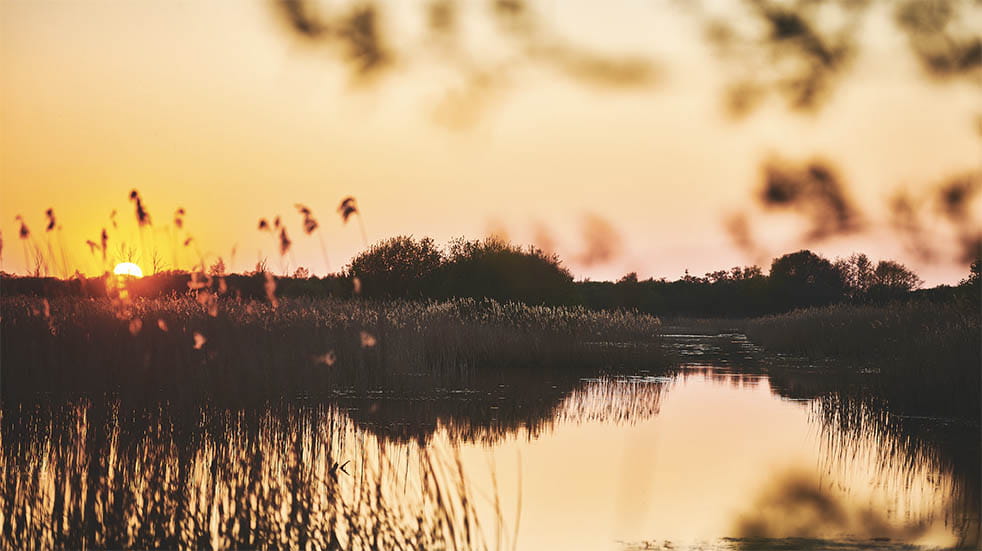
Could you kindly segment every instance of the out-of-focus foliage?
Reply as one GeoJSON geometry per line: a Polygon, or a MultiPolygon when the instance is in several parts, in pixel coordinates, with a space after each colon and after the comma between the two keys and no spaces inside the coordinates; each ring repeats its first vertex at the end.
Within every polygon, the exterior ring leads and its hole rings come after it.
{"type": "Polygon", "coordinates": [[[904,190],[896,194],[890,201],[890,224],[895,229],[908,251],[925,261],[933,261],[946,255],[944,248],[939,246],[930,226],[938,226],[930,215],[939,216],[941,224],[954,236],[957,261],[967,264],[982,256],[982,221],[977,207],[982,196],[982,170],[954,175],[928,188],[918,195],[904,190]]]}
{"type": "MultiPolygon", "coordinates": [[[[409,7],[410,15],[383,2],[369,0],[337,6],[316,0],[273,0],[274,9],[289,32],[307,42],[323,44],[337,52],[338,57],[360,79],[425,60],[438,62],[459,72],[466,84],[452,94],[458,106],[445,106],[458,115],[481,105],[491,91],[501,88],[521,66],[537,66],[554,70],[582,84],[639,87],[658,83],[661,64],[656,54],[634,53],[613,54],[577,36],[561,32],[554,20],[555,10],[576,10],[575,6],[527,0],[490,0],[486,1],[434,0],[409,7]],[[495,45],[480,52],[466,46],[466,32],[475,23],[489,29],[495,45]],[[399,22],[416,21],[412,34],[393,31],[399,22]],[[494,55],[502,49],[512,55],[494,55]]],[[[733,0],[722,3],[694,1],[654,4],[652,18],[661,10],[693,19],[731,81],[723,100],[729,114],[739,117],[751,112],[770,94],[781,96],[792,110],[811,111],[819,109],[853,68],[852,62],[865,46],[862,33],[870,18],[882,19],[907,38],[908,54],[916,58],[926,77],[939,80],[967,79],[979,83],[982,64],[982,41],[972,27],[982,10],[975,0],[832,0],[824,3],[807,0],[733,0]]]]}
{"type": "MultiPolygon", "coordinates": [[[[767,258],[768,253],[755,236],[753,220],[772,212],[790,212],[800,217],[807,228],[794,240],[808,244],[857,232],[869,227],[867,212],[871,206],[854,203],[848,195],[849,184],[841,178],[831,162],[819,158],[798,164],[782,159],[771,159],[762,164],[760,189],[756,195],[757,213],[750,209],[732,214],[726,221],[725,227],[736,246],[755,259],[767,258]]],[[[954,262],[967,265],[982,254],[982,220],[979,216],[982,197],[982,173],[976,170],[958,173],[935,184],[925,186],[918,195],[905,190],[896,193],[887,204],[888,218],[884,223],[893,229],[898,239],[908,252],[925,262],[954,262]]]]}
{"type": "Polygon", "coordinates": [[[807,241],[817,240],[836,234],[846,233],[858,229],[860,216],[846,196],[844,186],[839,177],[830,167],[827,162],[814,161],[803,167],[796,167],[773,161],[764,164],[764,185],[759,201],[767,208],[778,209],[782,208],[795,210],[803,214],[810,222],[811,227],[803,238],[807,241]]]}
{"type": "Polygon", "coordinates": [[[789,107],[795,110],[810,111],[817,109],[827,100],[840,80],[846,75],[861,45],[858,34],[868,2],[844,1],[822,3],[806,2],[741,1],[731,3],[737,16],[723,17],[703,14],[705,35],[720,60],[724,61],[732,80],[725,98],[726,111],[733,116],[743,116],[749,113],[770,93],[777,93],[785,99],[789,107]]]}
{"type": "Polygon", "coordinates": [[[965,13],[973,9],[977,18],[980,2],[965,2],[957,0],[907,0],[896,3],[895,18],[898,26],[907,33],[911,50],[919,60],[923,69],[932,76],[941,79],[968,75],[978,81],[982,64],[982,38],[977,27],[971,25],[980,23],[978,19],[965,19],[965,13]]]}

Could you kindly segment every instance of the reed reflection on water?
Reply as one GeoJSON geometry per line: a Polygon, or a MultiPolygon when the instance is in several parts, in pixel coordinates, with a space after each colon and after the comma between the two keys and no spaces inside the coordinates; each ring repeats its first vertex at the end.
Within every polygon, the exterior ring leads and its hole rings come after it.
{"type": "MultiPolygon", "coordinates": [[[[647,373],[586,379],[572,385],[562,375],[520,385],[498,382],[491,388],[443,389],[416,402],[383,393],[338,396],[329,403],[296,401],[245,410],[124,405],[117,401],[81,400],[59,403],[3,405],[0,512],[3,516],[0,548],[91,548],[441,548],[598,549],[649,545],[671,539],[676,546],[706,542],[724,548],[791,537],[834,539],[886,546],[885,542],[945,545],[976,543],[979,517],[964,486],[973,479],[935,450],[897,432],[878,409],[857,404],[836,408],[829,398],[801,399],[802,384],[789,378],[735,370],[738,360],[688,364],[671,376],[647,373]],[[848,421],[835,417],[842,411],[854,412],[848,421]]],[[[701,347],[705,359],[722,350],[717,341],[681,345],[688,351],[701,347]]],[[[731,337],[721,347],[731,357],[747,344],[731,337]]]]}
{"type": "Polygon", "coordinates": [[[122,411],[118,405],[76,402],[42,417],[37,410],[13,423],[5,416],[3,487],[3,548],[244,548],[267,547],[298,548],[436,548],[455,541],[462,548],[479,547],[479,533],[465,529],[476,522],[459,473],[425,448],[415,448],[416,466],[411,486],[403,473],[395,485],[396,454],[380,440],[369,441],[337,407],[271,407],[261,412],[202,411],[198,420],[176,419],[166,407],[140,411],[122,411]]]}

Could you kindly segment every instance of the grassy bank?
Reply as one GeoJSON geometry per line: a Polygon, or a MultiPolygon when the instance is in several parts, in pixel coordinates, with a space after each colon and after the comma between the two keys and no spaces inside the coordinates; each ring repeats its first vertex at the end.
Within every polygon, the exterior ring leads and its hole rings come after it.
{"type": "Polygon", "coordinates": [[[885,400],[892,412],[907,416],[935,416],[955,418],[978,425],[980,412],[980,371],[982,364],[982,333],[978,303],[949,303],[909,302],[880,306],[841,305],[793,311],[787,314],[758,318],[737,323],[752,341],[769,351],[805,356],[814,360],[831,360],[836,372],[846,378],[842,384],[860,384],[885,400]]]}
{"type": "Polygon", "coordinates": [[[125,304],[107,299],[42,299],[14,297],[0,298],[3,391],[6,398],[12,393],[42,391],[115,392],[134,397],[166,395],[232,398],[312,394],[352,385],[420,385],[440,381],[445,386],[487,369],[616,369],[627,364],[653,367],[659,321],[651,316],[620,312],[598,312],[576,307],[541,307],[465,299],[440,302],[373,301],[326,299],[283,299],[275,306],[265,302],[211,296],[201,303],[190,297],[133,300],[125,304]],[[628,346],[613,346],[609,343],[632,343],[628,346]]]}

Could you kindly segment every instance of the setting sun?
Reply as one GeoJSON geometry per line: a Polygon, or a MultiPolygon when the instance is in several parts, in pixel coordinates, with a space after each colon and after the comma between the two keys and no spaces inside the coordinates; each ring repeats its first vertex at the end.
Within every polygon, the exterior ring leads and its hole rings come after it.
{"type": "Polygon", "coordinates": [[[130,262],[124,262],[116,265],[113,272],[116,275],[125,275],[138,278],[143,277],[143,272],[139,266],[130,262]]]}

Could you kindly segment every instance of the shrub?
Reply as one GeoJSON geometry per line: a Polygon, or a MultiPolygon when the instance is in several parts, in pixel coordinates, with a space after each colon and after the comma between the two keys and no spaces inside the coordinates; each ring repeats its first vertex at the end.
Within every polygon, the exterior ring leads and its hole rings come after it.
{"type": "Polygon", "coordinates": [[[792,305],[797,307],[822,306],[841,300],[844,296],[844,285],[842,276],[831,262],[807,250],[803,250],[795,253],[787,254],[774,260],[770,273],[770,281],[776,301],[788,310],[792,305]]]}
{"type": "Polygon", "coordinates": [[[443,255],[430,237],[417,240],[410,236],[397,236],[373,245],[366,251],[355,257],[345,271],[349,276],[359,278],[361,285],[361,294],[370,297],[406,298],[424,296],[432,283],[432,277],[440,268],[444,261],[443,255]]]}
{"type": "Polygon", "coordinates": [[[440,277],[439,296],[444,297],[486,298],[501,301],[518,301],[530,304],[570,304],[574,302],[575,294],[572,276],[555,255],[548,255],[534,247],[522,248],[494,238],[489,238],[482,241],[468,241],[461,239],[451,242],[447,260],[440,277]]]}

